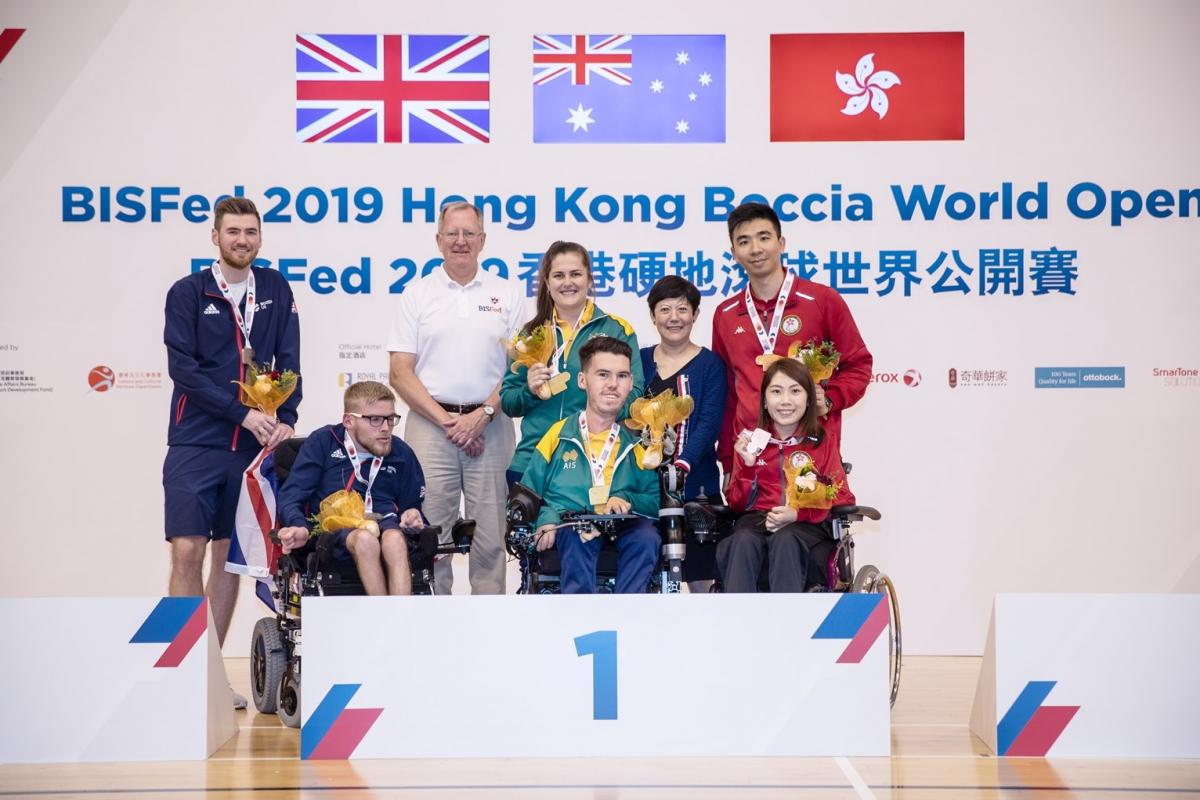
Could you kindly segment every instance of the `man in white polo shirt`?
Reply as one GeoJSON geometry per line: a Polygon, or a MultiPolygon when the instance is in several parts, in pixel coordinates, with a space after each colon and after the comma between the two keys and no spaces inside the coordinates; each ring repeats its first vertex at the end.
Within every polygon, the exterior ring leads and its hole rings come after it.
{"type": "MultiPolygon", "coordinates": [[[[478,260],[486,238],[480,209],[468,203],[452,203],[441,209],[436,239],[444,264],[406,288],[401,297],[388,342],[390,354],[390,383],[410,409],[404,439],[417,455],[426,478],[426,495],[423,508],[430,522],[449,532],[459,513],[460,501],[465,496],[467,517],[475,519],[477,524],[468,571],[473,594],[502,594],[505,590],[506,561],[503,546],[507,489],[504,472],[516,446],[512,421],[499,408],[499,387],[508,364],[502,340],[510,338],[526,318],[524,294],[520,284],[484,272],[478,260]]],[[[435,566],[435,593],[450,594],[453,580],[449,558],[435,566]]]]}

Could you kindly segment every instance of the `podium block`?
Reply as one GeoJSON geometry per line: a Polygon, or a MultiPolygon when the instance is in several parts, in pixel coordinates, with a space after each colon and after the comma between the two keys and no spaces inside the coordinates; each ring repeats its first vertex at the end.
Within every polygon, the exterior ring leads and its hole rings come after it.
{"type": "Polygon", "coordinates": [[[886,598],[881,595],[667,595],[436,597],[322,597],[303,600],[302,759],[342,758],[770,756],[885,756],[891,753],[886,598]]]}
{"type": "Polygon", "coordinates": [[[1192,759],[1200,757],[1200,594],[998,594],[995,599],[971,719],[971,730],[999,756],[1159,758],[1192,759]]]}
{"type": "Polygon", "coordinates": [[[0,664],[0,704],[6,719],[0,738],[0,763],[189,760],[206,758],[237,732],[228,685],[207,600],[202,597],[154,597],[150,598],[0,598],[0,644],[5,654],[0,664]]]}

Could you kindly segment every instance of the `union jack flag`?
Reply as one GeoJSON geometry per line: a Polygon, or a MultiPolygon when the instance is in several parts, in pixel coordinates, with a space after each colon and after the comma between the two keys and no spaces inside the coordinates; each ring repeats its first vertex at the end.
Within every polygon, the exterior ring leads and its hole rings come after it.
{"type": "Polygon", "coordinates": [[[488,36],[297,34],[296,41],[297,104],[296,119],[297,139],[302,142],[401,142],[484,143],[490,141],[489,73],[490,41],[488,36]]]}
{"type": "Polygon", "coordinates": [[[274,469],[273,451],[263,450],[245,471],[235,514],[235,532],[231,540],[225,567],[226,572],[253,577],[256,581],[256,595],[273,611],[276,607],[271,591],[279,550],[269,537],[270,531],[276,527],[276,494],[278,487],[274,469]]]}
{"type": "Polygon", "coordinates": [[[534,85],[541,85],[563,76],[569,76],[571,85],[591,85],[590,76],[595,75],[620,85],[632,84],[632,79],[628,73],[633,61],[632,51],[624,47],[633,39],[630,35],[615,35],[593,36],[583,35],[561,36],[539,35],[534,37],[534,85]]]}

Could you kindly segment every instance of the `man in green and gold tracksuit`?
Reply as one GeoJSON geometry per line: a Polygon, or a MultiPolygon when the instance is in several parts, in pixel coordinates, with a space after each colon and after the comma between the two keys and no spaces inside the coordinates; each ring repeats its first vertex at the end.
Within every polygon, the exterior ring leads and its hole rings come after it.
{"type": "Polygon", "coordinates": [[[565,511],[640,515],[618,528],[618,567],[615,590],[619,593],[644,593],[658,558],[660,539],[656,525],[658,505],[658,480],[655,472],[641,468],[642,449],[637,435],[621,424],[620,413],[632,388],[632,350],[627,343],[605,335],[590,339],[580,350],[579,386],[587,395],[586,407],[578,415],[564,418],[552,425],[536,446],[521,482],[545,501],[537,520],[538,551],[557,546],[561,561],[560,587],[563,593],[594,593],[597,561],[602,540],[592,530],[581,534],[573,528],[557,528],[565,511]]]}

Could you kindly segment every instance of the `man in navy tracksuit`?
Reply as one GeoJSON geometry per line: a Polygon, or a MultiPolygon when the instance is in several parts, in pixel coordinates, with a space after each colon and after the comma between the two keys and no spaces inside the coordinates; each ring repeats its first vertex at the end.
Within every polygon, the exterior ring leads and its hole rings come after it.
{"type": "Polygon", "coordinates": [[[325,535],[334,536],[333,551],[334,558],[353,558],[367,595],[411,595],[411,575],[406,542],[400,527],[415,528],[426,525],[421,506],[426,491],[422,469],[412,449],[392,433],[399,418],[395,411],[394,395],[389,387],[376,381],[361,381],[346,389],[342,424],[327,426],[309,435],[300,449],[279,495],[279,537],[285,553],[305,545],[310,535],[306,520],[318,512],[321,501],[338,490],[354,490],[364,499],[369,513],[379,516],[374,531],[370,525],[341,529],[325,535]]]}
{"type": "Polygon", "coordinates": [[[292,435],[301,398],[301,385],[278,411],[278,420],[240,404],[236,381],[244,378],[248,362],[300,372],[299,322],[293,296],[286,280],[277,271],[251,267],[261,245],[260,217],[252,201],[231,196],[216,203],[212,243],[219,248],[220,259],[211,267],[181,279],[170,288],[166,299],[164,340],[168,353],[168,371],[174,385],[170,411],[167,454],[162,471],[165,496],[165,534],[171,549],[170,595],[203,595],[202,568],[207,543],[213,542],[207,591],[219,639],[224,640],[236,600],[239,576],[224,571],[243,472],[263,447],[272,447],[292,435]]]}

